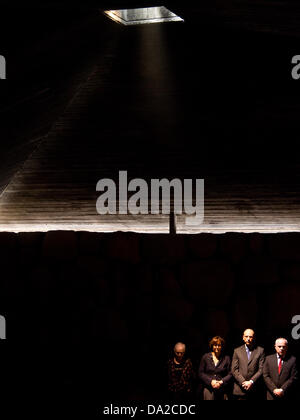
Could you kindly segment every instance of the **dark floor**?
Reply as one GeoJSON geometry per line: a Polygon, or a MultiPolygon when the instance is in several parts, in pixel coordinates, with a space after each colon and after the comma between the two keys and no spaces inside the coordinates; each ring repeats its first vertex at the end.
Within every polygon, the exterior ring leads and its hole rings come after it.
{"type": "MultiPolygon", "coordinates": [[[[68,418],[79,409],[84,413],[96,413],[105,403],[120,402],[158,403],[165,400],[166,382],[165,365],[175,342],[184,341],[196,370],[203,354],[208,351],[208,341],[215,335],[220,335],[227,340],[227,353],[231,356],[235,347],[241,345],[241,332],[250,326],[256,330],[258,342],[269,355],[274,351],[274,339],[279,336],[288,337],[290,352],[300,358],[300,341],[292,338],[292,317],[298,313],[300,294],[299,282],[300,262],[300,248],[299,233],[273,235],[259,234],[189,235],[145,235],[126,233],[106,234],[62,231],[42,233],[0,233],[0,314],[5,316],[7,321],[7,340],[0,340],[0,353],[2,364],[0,383],[2,406],[15,397],[13,408],[36,411],[39,407],[47,413],[64,409],[68,418]]],[[[298,382],[297,395],[300,391],[298,382]]]]}

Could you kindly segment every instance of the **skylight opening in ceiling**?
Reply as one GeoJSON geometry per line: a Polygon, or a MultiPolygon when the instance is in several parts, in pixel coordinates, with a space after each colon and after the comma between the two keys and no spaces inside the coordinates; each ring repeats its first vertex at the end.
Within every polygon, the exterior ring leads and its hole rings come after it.
{"type": "Polygon", "coordinates": [[[118,23],[125,25],[134,25],[155,23],[159,23],[179,21],[183,22],[184,20],[180,17],[163,6],[158,7],[153,7],[143,8],[129,9],[113,10],[103,11],[109,18],[118,23]]]}

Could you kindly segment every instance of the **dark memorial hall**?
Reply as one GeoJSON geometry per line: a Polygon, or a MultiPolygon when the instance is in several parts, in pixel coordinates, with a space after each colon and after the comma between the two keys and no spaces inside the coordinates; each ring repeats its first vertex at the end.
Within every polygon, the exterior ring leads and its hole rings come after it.
{"type": "Polygon", "coordinates": [[[197,2],[113,0],[31,0],[17,1],[0,0],[0,281],[0,302],[1,412],[31,416],[72,419],[77,413],[84,419],[114,416],[200,415],[205,400],[294,401],[300,398],[299,364],[300,358],[300,159],[298,154],[300,103],[300,4],[295,0],[206,0],[197,2]]]}

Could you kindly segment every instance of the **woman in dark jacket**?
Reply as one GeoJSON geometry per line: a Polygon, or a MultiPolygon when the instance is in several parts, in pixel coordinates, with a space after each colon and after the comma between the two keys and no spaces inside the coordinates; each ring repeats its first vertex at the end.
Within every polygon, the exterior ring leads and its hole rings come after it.
{"type": "Polygon", "coordinates": [[[203,395],[204,400],[228,400],[228,386],[232,378],[231,369],[231,361],[229,356],[223,354],[225,346],[225,340],[221,337],[215,335],[209,343],[211,351],[202,357],[199,368],[199,378],[204,386],[203,395]]]}

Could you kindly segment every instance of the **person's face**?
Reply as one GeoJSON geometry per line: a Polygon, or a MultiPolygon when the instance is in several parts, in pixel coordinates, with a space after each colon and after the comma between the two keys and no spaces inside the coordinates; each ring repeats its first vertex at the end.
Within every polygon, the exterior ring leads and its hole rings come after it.
{"type": "Polygon", "coordinates": [[[174,351],[176,360],[179,362],[181,362],[183,360],[185,352],[185,347],[181,346],[176,346],[178,347],[175,347],[174,351]]]}
{"type": "Polygon", "coordinates": [[[280,339],[276,341],[275,345],[275,349],[278,355],[283,358],[285,357],[288,347],[286,340],[282,339],[280,339]]]}
{"type": "Polygon", "coordinates": [[[221,354],[222,348],[222,347],[221,343],[214,343],[212,347],[214,353],[217,357],[221,354]]]}
{"type": "Polygon", "coordinates": [[[251,346],[254,342],[254,331],[249,329],[244,331],[243,340],[246,345],[251,347],[251,346]]]}

